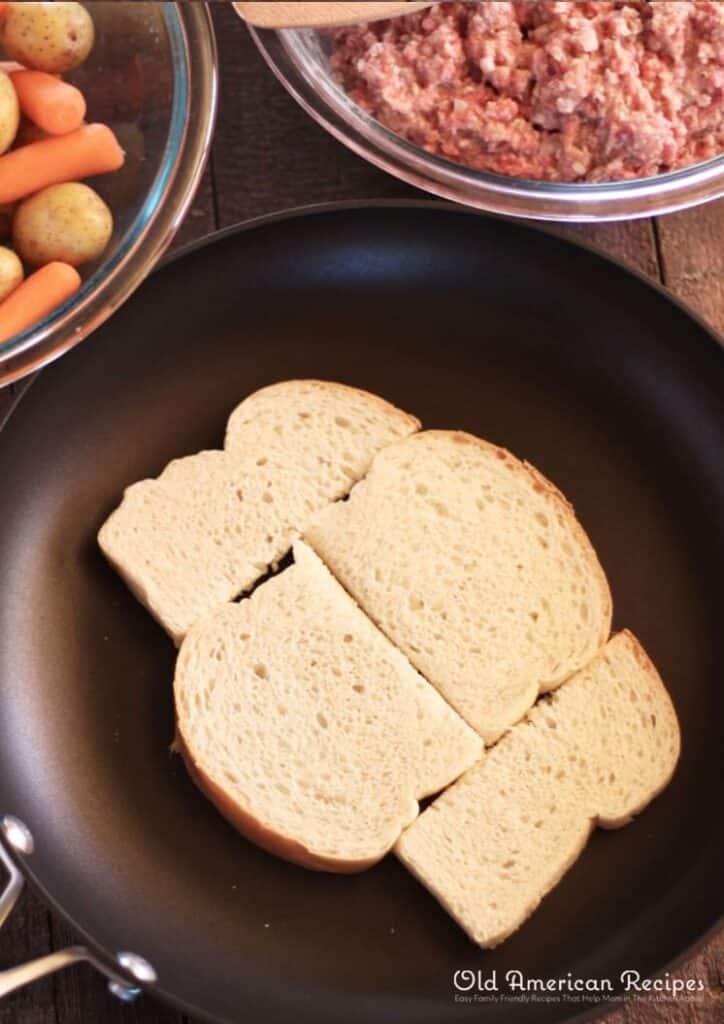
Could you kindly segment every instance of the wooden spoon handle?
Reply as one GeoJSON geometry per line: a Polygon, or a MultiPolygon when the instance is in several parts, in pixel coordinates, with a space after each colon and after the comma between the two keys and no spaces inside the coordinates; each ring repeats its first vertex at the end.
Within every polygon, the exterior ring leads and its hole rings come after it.
{"type": "Polygon", "coordinates": [[[239,14],[250,24],[263,28],[292,28],[311,27],[320,28],[383,19],[409,13],[433,5],[433,2],[308,2],[295,2],[235,2],[234,6],[239,14]]]}

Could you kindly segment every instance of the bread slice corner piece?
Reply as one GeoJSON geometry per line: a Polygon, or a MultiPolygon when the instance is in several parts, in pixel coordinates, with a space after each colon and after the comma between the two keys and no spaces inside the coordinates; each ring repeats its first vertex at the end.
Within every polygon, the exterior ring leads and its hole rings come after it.
{"type": "Polygon", "coordinates": [[[126,488],[121,504],[104,523],[98,535],[98,543],[106,558],[124,580],[131,591],[166,631],[178,646],[190,625],[212,606],[234,598],[236,587],[252,585],[257,574],[265,571],[265,564],[247,564],[238,557],[231,559],[225,549],[232,537],[228,528],[237,511],[235,507],[236,472],[222,451],[204,451],[171,462],[157,479],[143,480],[126,488]]]}
{"type": "Polygon", "coordinates": [[[175,678],[178,743],[193,779],[226,817],[247,838],[268,851],[308,868],[345,873],[363,870],[380,860],[419,813],[418,800],[445,787],[473,764],[482,753],[482,742],[363,614],[310,549],[298,542],[294,547],[294,564],[258,587],[250,598],[216,609],[190,630],[179,652],[175,678]]]}
{"type": "Polygon", "coordinates": [[[675,770],[680,748],[679,728],[673,705],[654,666],[633,634],[625,631],[612,638],[595,660],[552,694],[544,698],[485,755],[484,759],[427,808],[396,843],[396,854],[411,872],[432,892],[474,941],[485,947],[495,947],[518,928],[576,860],[596,824],[609,829],[625,825],[665,788],[675,770]]]}
{"type": "Polygon", "coordinates": [[[421,424],[417,418],[399,409],[378,395],[340,383],[310,379],[281,381],[260,389],[249,396],[231,413],[226,430],[225,449],[232,454],[244,454],[251,448],[258,451],[294,450],[297,468],[318,473],[321,465],[336,482],[336,497],[342,497],[353,483],[365,475],[376,453],[387,445],[420,430],[421,424]]]}
{"type": "Polygon", "coordinates": [[[314,381],[289,381],[261,389],[242,402],[230,417],[226,451],[207,451],[171,462],[158,478],[141,481],[127,488],[121,504],[103,525],[98,538],[101,549],[135,594],[178,645],[191,625],[209,610],[244,593],[285,555],[309,518],[328,503],[343,497],[366,471],[377,450],[419,428],[420,422],[376,396],[340,384],[314,381]]]}
{"type": "Polygon", "coordinates": [[[372,619],[488,744],[494,742],[531,707],[539,693],[554,688],[593,658],[609,637],[613,610],[607,579],[591,544],[568,502],[540,473],[505,450],[465,433],[445,431],[424,431],[387,447],[376,456],[368,474],[355,488],[348,501],[321,510],[308,524],[303,536],[372,619]]]}

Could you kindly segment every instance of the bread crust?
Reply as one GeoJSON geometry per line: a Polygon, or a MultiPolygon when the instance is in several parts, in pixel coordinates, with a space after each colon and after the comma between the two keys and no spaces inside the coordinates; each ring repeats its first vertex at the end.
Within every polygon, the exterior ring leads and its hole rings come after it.
{"type": "Polygon", "coordinates": [[[178,725],[172,749],[182,756],[190,778],[230,824],[247,839],[267,852],[284,860],[310,870],[340,874],[357,874],[377,864],[394,847],[394,842],[377,856],[361,860],[352,861],[320,855],[300,843],[270,829],[237,803],[199,767],[192,756],[178,725]]]}
{"type": "Polygon", "coordinates": [[[299,385],[311,385],[317,390],[332,392],[360,395],[364,396],[373,405],[377,406],[380,412],[389,417],[397,419],[400,423],[411,428],[413,433],[421,430],[422,424],[418,418],[406,412],[380,396],[360,388],[336,382],[319,380],[314,378],[301,378],[303,379],[284,380],[261,388],[251,394],[236,407],[229,416],[225,436],[227,440],[232,432],[232,425],[236,414],[242,410],[246,402],[258,396],[262,396],[270,392],[291,391],[298,389],[299,385]]]}
{"type": "Polygon", "coordinates": [[[627,815],[617,818],[608,818],[598,815],[595,820],[595,824],[602,829],[612,830],[626,826],[654,800],[669,784],[674,775],[680,759],[681,749],[681,732],[677,716],[670,696],[656,667],[639,640],[630,630],[625,629],[613,636],[611,642],[619,642],[626,645],[641,668],[642,672],[648,676],[659,694],[661,702],[659,712],[666,715],[668,728],[677,740],[677,749],[668,775],[661,780],[660,784],[627,815]]]}
{"type": "MultiPolygon", "coordinates": [[[[613,614],[613,601],[609,583],[589,538],[576,516],[574,507],[558,488],[533,465],[520,459],[507,449],[463,431],[449,431],[433,429],[402,439],[409,442],[431,435],[450,440],[455,443],[472,445],[494,454],[515,472],[524,471],[530,478],[536,491],[547,496],[567,519],[586,558],[587,563],[598,586],[603,611],[596,650],[592,654],[592,659],[607,642],[611,634],[613,614]]],[[[563,676],[540,681],[538,695],[555,688],[570,677],[570,673],[563,676]]]]}

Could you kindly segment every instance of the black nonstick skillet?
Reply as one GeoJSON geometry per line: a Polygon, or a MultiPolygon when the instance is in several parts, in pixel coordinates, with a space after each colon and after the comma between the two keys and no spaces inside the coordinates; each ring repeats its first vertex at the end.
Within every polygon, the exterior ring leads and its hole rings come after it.
{"type": "Polygon", "coordinates": [[[160,270],[97,335],[40,375],[0,432],[0,814],[14,882],[3,904],[8,911],[22,874],[71,924],[123,996],[136,986],[210,1020],[273,1024],[436,1024],[565,1021],[591,1011],[608,990],[587,1001],[460,1001],[455,972],[478,970],[505,995],[507,971],[533,978],[608,978],[619,993],[622,972],[659,973],[715,928],[722,906],[722,734],[724,682],[724,351],[709,330],[665,294],[604,257],[531,228],[426,203],[323,207],[254,222],[195,247],[160,270]],[[262,385],[294,376],[333,379],[368,389],[419,415],[426,426],[465,429],[503,445],[540,468],[573,502],[611,579],[617,626],[633,628],[653,657],[673,696],[682,726],[683,757],[672,785],[628,829],[594,835],[583,856],[517,934],[492,953],[478,950],[393,857],[356,878],[314,874],[275,859],[245,842],[198,793],[170,749],[174,647],[102,559],[94,540],[99,527],[129,482],[158,473],[171,458],[220,444],[227,415],[241,398],[262,385]]]}

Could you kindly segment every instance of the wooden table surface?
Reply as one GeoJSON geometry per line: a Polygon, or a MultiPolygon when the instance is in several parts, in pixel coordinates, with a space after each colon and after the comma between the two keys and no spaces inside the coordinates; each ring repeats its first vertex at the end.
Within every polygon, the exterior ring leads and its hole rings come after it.
{"type": "MultiPolygon", "coordinates": [[[[342,199],[413,196],[420,194],[371,167],[340,146],[307,118],[266,70],[243,26],[225,2],[213,4],[221,61],[221,109],[210,164],[199,192],[175,245],[257,214],[308,203],[342,199]]],[[[561,233],[591,242],[669,288],[724,333],[724,201],[661,219],[608,225],[565,227],[561,233]]],[[[126,1007],[108,995],[104,981],[88,967],[80,966],[40,983],[0,1003],[0,1024],[181,1024],[186,1019],[146,997],[126,1007]]],[[[713,1024],[724,1021],[724,937],[721,933],[674,973],[678,976],[703,979],[708,990],[700,1002],[631,1002],[606,1017],[607,1024],[713,1024]]],[[[0,936],[0,969],[73,943],[71,931],[35,897],[27,893],[0,936]]],[[[0,389],[0,419],[12,395],[0,389]]]]}

